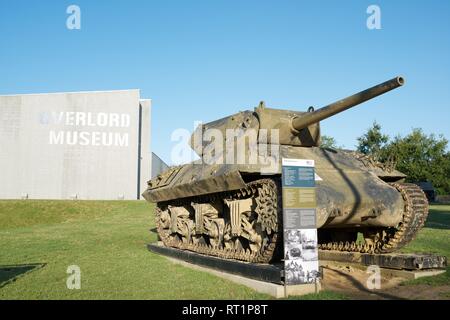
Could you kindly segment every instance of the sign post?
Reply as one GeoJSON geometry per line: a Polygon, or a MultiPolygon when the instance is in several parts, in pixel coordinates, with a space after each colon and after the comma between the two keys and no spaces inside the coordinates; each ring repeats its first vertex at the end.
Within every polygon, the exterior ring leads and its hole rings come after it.
{"type": "Polygon", "coordinates": [[[316,206],[315,165],[314,160],[300,159],[290,159],[282,158],[282,165],[283,228],[284,232],[284,256],[285,286],[289,285],[306,284],[316,284],[319,278],[318,247],[316,220],[316,206]]]}

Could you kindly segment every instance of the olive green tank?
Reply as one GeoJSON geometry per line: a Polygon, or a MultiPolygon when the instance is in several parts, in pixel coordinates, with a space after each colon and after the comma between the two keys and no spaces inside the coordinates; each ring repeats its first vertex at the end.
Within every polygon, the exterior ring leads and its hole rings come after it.
{"type": "MultiPolygon", "coordinates": [[[[166,246],[192,251],[225,259],[233,259],[257,263],[266,263],[282,258],[282,217],[281,158],[311,159],[315,161],[317,209],[316,214],[319,248],[325,250],[335,250],[355,252],[384,253],[395,251],[411,241],[425,222],[428,212],[428,202],[423,192],[416,185],[403,182],[406,176],[389,165],[377,162],[373,157],[346,150],[338,150],[320,147],[320,121],[403,85],[405,80],[401,77],[397,77],[317,110],[311,107],[305,112],[266,108],[263,102],[252,111],[245,111],[199,126],[192,135],[191,146],[200,159],[189,164],[170,168],[148,183],[148,188],[143,194],[146,200],[156,203],[156,224],[159,237],[166,246]]],[[[352,125],[342,120],[342,127],[352,125]]]]}

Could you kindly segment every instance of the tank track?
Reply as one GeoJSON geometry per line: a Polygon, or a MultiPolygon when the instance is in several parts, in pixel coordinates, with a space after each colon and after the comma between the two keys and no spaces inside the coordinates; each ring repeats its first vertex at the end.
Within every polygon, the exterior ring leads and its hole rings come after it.
{"type": "Polygon", "coordinates": [[[165,246],[176,248],[182,250],[187,250],[202,254],[214,256],[225,259],[231,259],[245,261],[255,263],[269,263],[277,252],[277,248],[280,247],[281,235],[280,225],[281,217],[281,198],[280,189],[277,181],[272,179],[260,179],[247,183],[245,188],[235,191],[225,192],[182,199],[166,202],[158,203],[156,209],[156,222],[158,235],[165,246]],[[238,237],[235,234],[231,236],[231,226],[230,217],[225,217],[225,212],[222,212],[222,217],[224,221],[223,233],[220,237],[220,242],[208,243],[209,242],[196,243],[191,239],[182,239],[168,229],[168,223],[163,221],[163,215],[167,213],[169,206],[175,206],[187,208],[191,211],[189,218],[185,219],[183,223],[190,226],[190,232],[197,232],[191,229],[193,225],[195,230],[195,226],[195,210],[192,206],[193,203],[213,203],[219,201],[223,203],[225,209],[226,203],[236,200],[249,199],[254,198],[254,203],[252,212],[256,213],[256,217],[253,217],[249,222],[241,221],[240,229],[244,229],[244,224],[254,227],[250,232],[258,233],[262,238],[260,250],[252,250],[252,248],[229,248],[225,243],[225,239],[230,239],[236,241],[238,237]]]}
{"type": "MultiPolygon", "coordinates": [[[[231,259],[257,263],[268,263],[280,254],[276,252],[281,248],[281,222],[282,217],[280,188],[278,180],[268,179],[261,179],[248,183],[244,189],[176,200],[168,202],[158,203],[156,209],[156,222],[158,235],[165,246],[176,248],[182,250],[187,250],[202,254],[214,256],[225,259],[231,259]],[[174,236],[160,218],[170,205],[189,207],[193,202],[200,203],[211,203],[218,200],[226,202],[236,200],[248,199],[254,197],[256,205],[253,211],[258,215],[253,224],[265,238],[264,242],[259,251],[253,251],[249,248],[232,249],[226,247],[222,235],[220,244],[196,243],[189,241],[183,241],[174,236]]],[[[366,238],[364,242],[353,241],[327,242],[321,243],[319,238],[319,249],[366,253],[388,253],[398,250],[414,239],[418,232],[424,226],[428,213],[428,202],[424,193],[417,185],[406,183],[391,183],[401,194],[405,203],[402,222],[395,228],[380,228],[371,230],[371,236],[366,238]]],[[[230,233],[229,221],[226,221],[224,233],[230,233]]],[[[190,214],[189,219],[191,226],[195,224],[195,217],[190,214]]]]}
{"type": "Polygon", "coordinates": [[[389,253],[400,249],[414,239],[418,232],[424,226],[428,213],[428,202],[424,193],[417,185],[408,183],[391,183],[401,194],[405,203],[404,210],[403,219],[397,228],[388,228],[373,230],[371,239],[363,241],[361,244],[356,241],[319,243],[319,249],[326,250],[333,250],[366,253],[389,253]]]}

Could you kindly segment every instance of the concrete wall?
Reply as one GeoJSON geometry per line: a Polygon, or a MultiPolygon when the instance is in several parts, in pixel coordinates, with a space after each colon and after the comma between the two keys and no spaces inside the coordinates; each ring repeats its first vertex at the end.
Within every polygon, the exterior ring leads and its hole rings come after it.
{"type": "Polygon", "coordinates": [[[150,128],[151,120],[151,100],[140,100],[141,110],[141,124],[142,122],[141,131],[141,155],[140,178],[140,186],[138,192],[141,199],[144,198],[140,195],[147,189],[147,182],[151,179],[152,173],[151,174],[152,163],[151,140],[151,132],[150,128]]]}
{"type": "MultiPolygon", "coordinates": [[[[18,199],[22,198],[39,199],[137,199],[139,191],[138,182],[138,155],[140,103],[143,117],[142,126],[142,168],[151,167],[150,152],[150,100],[140,101],[139,90],[63,93],[0,96],[0,199],[18,199]]],[[[139,174],[147,180],[151,173],[144,169],[139,174]]]]}

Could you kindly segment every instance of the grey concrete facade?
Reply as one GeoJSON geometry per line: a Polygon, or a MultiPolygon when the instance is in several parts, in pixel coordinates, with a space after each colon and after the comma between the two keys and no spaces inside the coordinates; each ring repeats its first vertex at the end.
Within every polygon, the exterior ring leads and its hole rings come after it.
{"type": "Polygon", "coordinates": [[[62,93],[0,96],[0,199],[77,199],[94,200],[138,199],[151,175],[150,126],[151,100],[141,100],[139,90],[120,90],[114,91],[62,93]]]}

